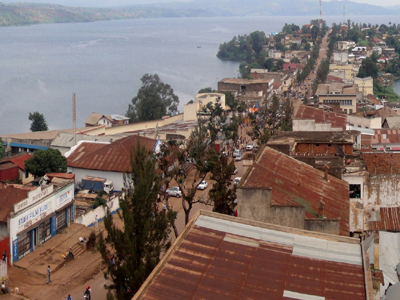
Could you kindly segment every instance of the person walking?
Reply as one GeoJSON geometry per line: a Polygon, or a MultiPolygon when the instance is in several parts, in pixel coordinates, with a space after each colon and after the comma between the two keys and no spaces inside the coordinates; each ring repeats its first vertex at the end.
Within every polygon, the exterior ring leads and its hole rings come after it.
{"type": "Polygon", "coordinates": [[[46,283],[48,284],[50,281],[50,276],[51,272],[50,267],[48,264],[47,271],[47,278],[46,283]]]}
{"type": "Polygon", "coordinates": [[[98,224],[99,226],[98,221],[98,217],[96,214],[95,219],[95,228],[98,229],[98,224]]]}
{"type": "Polygon", "coordinates": [[[68,297],[67,295],[66,300],[72,300],[72,298],[70,294],[68,294],[68,297]]]}

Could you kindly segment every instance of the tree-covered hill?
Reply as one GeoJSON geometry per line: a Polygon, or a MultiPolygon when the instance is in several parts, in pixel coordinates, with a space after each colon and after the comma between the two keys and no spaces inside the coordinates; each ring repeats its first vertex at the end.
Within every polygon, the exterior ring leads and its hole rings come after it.
{"type": "MultiPolygon", "coordinates": [[[[243,16],[315,16],[319,15],[319,6],[317,1],[313,0],[251,0],[247,1],[239,0],[194,0],[190,2],[175,2],[159,4],[150,4],[111,8],[94,8],[68,7],[59,5],[26,3],[10,4],[0,3],[0,26],[10,26],[46,23],[87,22],[116,19],[153,18],[196,17],[212,17],[243,16]]],[[[343,4],[346,4],[346,13],[349,15],[388,15],[399,14],[399,9],[394,7],[390,9],[374,5],[362,4],[349,1],[340,1],[335,0],[328,2],[322,2],[322,12],[323,16],[330,15],[343,15],[343,4]]]]}

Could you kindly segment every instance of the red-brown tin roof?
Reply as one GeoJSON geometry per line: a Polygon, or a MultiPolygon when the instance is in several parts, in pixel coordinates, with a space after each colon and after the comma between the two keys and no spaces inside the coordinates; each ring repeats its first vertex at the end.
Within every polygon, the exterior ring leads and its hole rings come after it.
{"type": "Polygon", "coordinates": [[[340,219],[339,226],[340,235],[349,236],[349,186],[347,182],[328,175],[329,182],[325,180],[323,172],[269,147],[265,147],[260,155],[253,164],[252,168],[246,177],[242,179],[243,183],[242,186],[249,188],[272,188],[272,197],[271,204],[279,206],[298,206],[305,207],[306,214],[306,218],[318,218],[319,205],[321,200],[325,203],[324,208],[324,217],[332,219],[340,219]]]}
{"type": "Polygon", "coordinates": [[[157,140],[135,135],[132,135],[115,141],[110,144],[106,144],[85,142],[81,144],[68,156],[67,161],[68,168],[69,167],[107,171],[124,172],[131,172],[131,161],[130,163],[132,149],[137,146],[138,139],[140,141],[140,145],[144,145],[148,151],[153,151],[156,144],[157,140]]]}
{"type": "Polygon", "coordinates": [[[301,230],[293,230],[278,226],[272,228],[269,224],[254,222],[249,223],[243,219],[225,216],[210,212],[207,216],[201,215],[190,224],[146,281],[133,299],[172,299],[316,299],[339,299],[366,300],[361,249],[358,240],[340,237],[336,241],[335,236],[319,234],[308,236],[301,230]]]}
{"type": "Polygon", "coordinates": [[[327,123],[331,124],[335,128],[340,128],[346,131],[346,115],[344,114],[325,111],[320,109],[304,105],[301,105],[298,109],[293,119],[308,120],[315,120],[315,123],[327,123]]]}

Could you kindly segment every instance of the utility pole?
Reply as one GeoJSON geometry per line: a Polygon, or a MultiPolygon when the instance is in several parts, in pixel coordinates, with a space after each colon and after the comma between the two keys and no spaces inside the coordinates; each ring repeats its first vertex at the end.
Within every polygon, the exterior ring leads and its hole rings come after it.
{"type": "Polygon", "coordinates": [[[321,29],[322,26],[322,0],[319,0],[319,6],[320,18],[319,23],[321,29]]]}
{"type": "Polygon", "coordinates": [[[343,4],[343,24],[345,24],[345,4],[343,4]]]}
{"type": "Polygon", "coordinates": [[[74,141],[74,147],[76,144],[76,95],[74,92],[72,95],[73,117],[73,125],[74,141]]]}

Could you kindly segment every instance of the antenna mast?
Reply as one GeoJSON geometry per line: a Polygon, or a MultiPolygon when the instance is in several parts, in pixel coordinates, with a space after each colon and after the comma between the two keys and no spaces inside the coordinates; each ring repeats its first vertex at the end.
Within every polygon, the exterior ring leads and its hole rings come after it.
{"type": "Polygon", "coordinates": [[[345,21],[345,4],[343,4],[343,24],[347,23],[345,21]]]}
{"type": "Polygon", "coordinates": [[[322,0],[319,0],[319,7],[320,17],[319,24],[321,29],[322,26],[322,8],[321,10],[322,4],[322,0]]]}
{"type": "Polygon", "coordinates": [[[76,145],[76,95],[74,92],[72,95],[73,115],[73,125],[74,141],[74,145],[76,145]]]}

